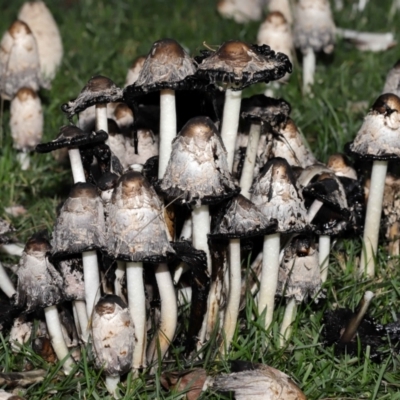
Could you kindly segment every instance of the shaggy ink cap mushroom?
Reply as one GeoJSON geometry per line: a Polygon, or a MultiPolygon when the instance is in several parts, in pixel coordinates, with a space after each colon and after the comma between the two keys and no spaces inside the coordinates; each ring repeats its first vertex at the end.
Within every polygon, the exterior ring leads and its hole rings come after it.
{"type": "Polygon", "coordinates": [[[234,90],[241,90],[250,85],[259,82],[268,82],[282,78],[285,74],[292,72],[292,66],[287,55],[280,53],[276,53],[266,45],[261,46],[248,44],[244,42],[236,40],[230,40],[222,44],[215,52],[207,51],[203,51],[201,56],[195,57],[199,64],[197,74],[201,77],[208,80],[215,85],[234,90]]]}
{"type": "Polygon", "coordinates": [[[85,291],[83,273],[82,257],[77,257],[64,259],[55,264],[56,268],[60,273],[63,279],[63,292],[67,301],[72,300],[85,300],[85,291]]]}
{"type": "Polygon", "coordinates": [[[274,231],[277,226],[277,221],[273,219],[269,219],[249,200],[239,194],[228,201],[227,205],[218,215],[214,224],[215,228],[209,236],[212,239],[237,238],[242,239],[257,236],[261,236],[274,231]]]}
{"type": "Polygon", "coordinates": [[[238,193],[239,189],[235,184],[228,169],[225,148],[214,124],[208,117],[197,117],[188,121],[173,142],[171,156],[163,179],[160,186],[161,191],[165,194],[168,199],[173,199],[180,203],[203,204],[214,204],[231,197],[238,193]]]}
{"type": "Polygon", "coordinates": [[[281,158],[272,158],[264,167],[254,181],[251,191],[252,195],[251,200],[264,214],[267,218],[278,220],[278,227],[276,231],[282,233],[299,233],[305,231],[310,230],[310,226],[308,225],[307,212],[304,204],[304,200],[301,192],[298,188],[291,167],[285,159],[281,158]]]}
{"type": "Polygon", "coordinates": [[[67,199],[61,209],[54,227],[52,242],[53,247],[52,251],[53,257],[63,258],[78,254],[92,250],[102,250],[105,246],[105,226],[103,204],[97,192],[97,188],[92,184],[83,182],[77,182],[72,188],[67,199]]]}
{"type": "Polygon", "coordinates": [[[104,131],[93,132],[89,133],[83,131],[77,127],[73,125],[68,125],[61,127],[57,138],[50,142],[46,143],[42,143],[36,146],[36,152],[41,153],[46,153],[62,148],[76,148],[84,146],[89,145],[95,144],[103,142],[108,139],[108,134],[104,131]]]}
{"type": "Polygon", "coordinates": [[[123,302],[121,298],[115,295],[106,295],[100,299],[94,308],[94,312],[92,324],[92,328],[95,363],[96,369],[102,369],[105,375],[114,376],[119,376],[128,372],[131,367],[135,340],[134,337],[134,328],[127,305],[123,302]]]}
{"type": "Polygon", "coordinates": [[[11,100],[21,88],[29,88],[36,92],[43,83],[41,79],[40,63],[36,40],[27,24],[17,19],[10,27],[2,37],[0,45],[0,94],[3,99],[11,100]]]}
{"type": "Polygon", "coordinates": [[[127,261],[160,263],[165,262],[174,251],[168,240],[162,209],[162,205],[155,191],[146,179],[139,172],[129,171],[119,178],[108,209],[107,229],[106,240],[108,253],[115,258],[127,261]]]}
{"type": "Polygon", "coordinates": [[[179,43],[173,39],[165,39],[155,41],[141,69],[138,77],[134,84],[127,87],[124,94],[126,99],[132,95],[145,93],[167,89],[177,90],[182,89],[191,88],[192,84],[188,82],[188,78],[193,78],[196,71],[196,64],[179,43]]]}
{"type": "Polygon", "coordinates": [[[79,113],[89,107],[98,104],[122,101],[123,97],[123,90],[115,85],[113,81],[105,76],[97,75],[90,79],[76,99],[63,104],[61,108],[64,113],[66,113],[68,118],[71,119],[75,114],[79,113]]]}
{"type": "Polygon", "coordinates": [[[51,251],[51,246],[43,231],[33,235],[27,242],[25,246],[24,251],[19,262],[17,273],[18,279],[16,305],[24,308],[27,313],[32,312],[38,309],[55,305],[63,301],[64,297],[62,289],[63,287],[63,281],[61,276],[49,261],[48,257],[51,251]]]}
{"type": "Polygon", "coordinates": [[[365,119],[356,137],[352,143],[348,144],[346,149],[353,156],[366,160],[382,160],[380,161],[396,160],[400,158],[400,98],[392,93],[387,93],[378,97],[365,119]]]}
{"type": "Polygon", "coordinates": [[[355,170],[352,166],[349,159],[345,154],[339,153],[335,153],[330,156],[327,162],[327,167],[332,170],[339,179],[342,177],[354,180],[357,180],[357,174],[355,170]]]}

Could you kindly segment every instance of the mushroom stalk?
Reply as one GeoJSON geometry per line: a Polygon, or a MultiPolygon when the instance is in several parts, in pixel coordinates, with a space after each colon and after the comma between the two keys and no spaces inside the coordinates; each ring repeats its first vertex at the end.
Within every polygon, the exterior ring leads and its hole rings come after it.
{"type": "Polygon", "coordinates": [[[116,295],[120,297],[125,301],[125,297],[123,293],[122,292],[122,282],[125,276],[125,269],[126,269],[124,261],[117,261],[117,267],[115,271],[116,279],[115,277],[114,286],[114,290],[116,295]]]}
{"type": "Polygon", "coordinates": [[[16,294],[16,291],[12,282],[2,264],[0,262],[0,289],[10,298],[16,294]]]}
{"type": "Polygon", "coordinates": [[[87,313],[90,319],[92,315],[93,308],[98,301],[100,297],[99,289],[100,287],[100,283],[98,269],[98,264],[97,255],[96,251],[87,251],[82,253],[82,259],[84,276],[85,290],[85,294],[87,313]]]}
{"type": "Polygon", "coordinates": [[[370,291],[366,291],[362,299],[358,308],[357,314],[350,320],[345,329],[340,339],[340,343],[347,343],[351,341],[356,333],[359,326],[364,316],[368,309],[370,303],[374,297],[374,293],[370,291]]]}
{"type": "Polygon", "coordinates": [[[176,115],[175,91],[170,89],[165,89],[160,91],[160,135],[159,168],[158,175],[160,179],[164,176],[172,150],[172,142],[176,135],[177,126],[176,115]]]}
{"type": "Polygon", "coordinates": [[[229,170],[232,171],[234,156],[235,145],[239,122],[242,90],[234,91],[228,88],[225,94],[225,98],[221,131],[221,136],[227,152],[227,161],[229,170]]]}
{"type": "Polygon", "coordinates": [[[81,157],[79,149],[75,148],[76,149],[68,149],[68,152],[70,160],[71,167],[73,178],[74,183],[81,182],[86,182],[86,179],[84,171],[81,157]]]}
{"type": "Polygon", "coordinates": [[[57,308],[55,305],[44,308],[44,311],[47,327],[53,348],[60,362],[65,359],[63,366],[64,371],[66,375],[70,374],[73,368],[74,364],[73,359],[69,356],[69,352],[64,340],[62,332],[61,325],[57,308]]]}
{"type": "Polygon", "coordinates": [[[122,397],[119,394],[118,385],[120,382],[120,377],[119,375],[115,376],[112,376],[106,375],[105,380],[105,384],[108,392],[112,395],[114,399],[118,399],[122,397]]]}
{"type": "Polygon", "coordinates": [[[224,340],[220,346],[220,350],[224,355],[228,352],[235,330],[239,312],[241,285],[241,271],[240,264],[241,258],[240,239],[231,239],[229,243],[229,294],[227,306],[225,312],[224,327],[223,325],[224,335],[224,340]]]}
{"type": "Polygon", "coordinates": [[[309,93],[310,91],[310,87],[313,85],[314,81],[314,77],[316,65],[316,57],[313,49],[312,48],[308,48],[303,55],[303,92],[305,93],[309,93]]]}
{"type": "Polygon", "coordinates": [[[280,347],[283,347],[286,343],[288,338],[289,338],[292,331],[292,324],[296,317],[298,307],[295,299],[293,297],[292,300],[291,298],[286,306],[284,316],[280,330],[280,347]]]}
{"type": "Polygon", "coordinates": [[[147,354],[147,358],[152,361],[156,360],[159,355],[159,359],[162,360],[167,351],[169,346],[173,339],[175,333],[177,322],[178,312],[177,305],[177,301],[171,276],[168,266],[164,263],[159,263],[156,269],[155,275],[160,296],[161,302],[161,320],[159,329],[149,346],[147,354]]]}
{"type": "Polygon", "coordinates": [[[328,273],[329,261],[330,250],[331,244],[331,240],[330,236],[326,235],[320,235],[319,240],[319,263],[321,271],[321,279],[322,283],[326,282],[328,273]]]}
{"type": "Polygon", "coordinates": [[[266,308],[265,319],[265,329],[268,329],[272,321],[273,317],[274,304],[278,281],[279,265],[280,241],[280,233],[276,233],[264,236],[263,251],[263,260],[258,303],[258,311],[261,315],[266,308]]]}
{"type": "Polygon", "coordinates": [[[383,198],[388,161],[379,161],[377,160],[373,162],[371,177],[370,188],[367,206],[363,240],[364,248],[362,252],[359,270],[359,276],[364,274],[369,278],[373,278],[375,274],[375,264],[374,257],[377,253],[379,232],[382,209],[383,198]]]}
{"type": "Polygon", "coordinates": [[[251,124],[249,135],[248,143],[242,172],[240,180],[241,194],[248,199],[250,198],[249,190],[252,184],[255,164],[257,153],[258,145],[261,133],[261,124],[251,124]]]}
{"type": "Polygon", "coordinates": [[[23,252],[24,246],[18,243],[7,243],[9,244],[4,244],[0,245],[0,252],[1,252],[5,254],[13,256],[21,256],[23,252]]]}
{"type": "Polygon", "coordinates": [[[311,205],[307,212],[308,219],[310,224],[324,203],[317,199],[315,199],[311,205]]]}
{"type": "Polygon", "coordinates": [[[128,304],[135,329],[136,342],[133,355],[133,361],[132,368],[137,369],[144,367],[146,364],[145,347],[146,349],[146,321],[145,290],[143,280],[143,262],[126,262],[126,269],[127,290],[128,298],[128,304]]]}
{"type": "Polygon", "coordinates": [[[88,322],[88,318],[86,305],[85,301],[81,300],[74,300],[73,303],[73,308],[77,318],[81,333],[81,338],[84,343],[87,343],[89,337],[88,322]]]}
{"type": "MultiPolygon", "coordinates": [[[[100,104],[96,104],[95,109],[96,127],[96,131],[102,130],[106,132],[108,132],[108,124],[107,107],[107,103],[98,103],[100,104]]],[[[107,140],[106,143],[108,144],[107,140]]]]}

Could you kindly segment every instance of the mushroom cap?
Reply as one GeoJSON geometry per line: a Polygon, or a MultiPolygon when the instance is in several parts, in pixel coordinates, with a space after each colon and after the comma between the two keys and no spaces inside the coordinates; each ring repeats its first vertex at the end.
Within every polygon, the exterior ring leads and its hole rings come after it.
{"type": "Polygon", "coordinates": [[[17,306],[24,308],[27,313],[34,311],[37,309],[55,305],[63,301],[63,292],[62,294],[63,281],[61,276],[49,261],[48,254],[51,250],[51,245],[42,231],[33,235],[27,242],[22,255],[20,259],[17,271],[18,280],[16,300],[17,306]]]}
{"type": "Polygon", "coordinates": [[[54,227],[52,242],[53,247],[52,254],[56,257],[62,257],[74,255],[87,251],[97,249],[103,249],[105,245],[105,226],[103,204],[97,192],[97,188],[92,184],[83,182],[78,182],[72,187],[68,197],[61,208],[54,227]]]}
{"type": "Polygon", "coordinates": [[[98,75],[91,78],[82,90],[76,99],[63,104],[61,108],[64,113],[66,113],[68,118],[71,119],[75,114],[79,113],[87,108],[96,104],[101,104],[122,101],[123,97],[123,90],[115,85],[114,81],[104,76],[98,75]]]}
{"type": "Polygon", "coordinates": [[[172,143],[172,150],[165,174],[161,183],[160,188],[167,197],[182,203],[211,204],[219,202],[236,194],[239,190],[232,178],[228,168],[226,157],[226,151],[215,125],[208,117],[197,117],[188,121],[172,143]]]}
{"type": "Polygon", "coordinates": [[[243,362],[243,361],[235,362],[239,367],[239,372],[235,372],[228,375],[217,375],[212,386],[214,390],[226,392],[234,392],[235,400],[245,400],[249,399],[260,400],[306,400],[306,397],[292,380],[289,376],[278,370],[267,365],[243,362]]]}
{"type": "Polygon", "coordinates": [[[285,74],[292,71],[292,66],[287,55],[280,53],[276,53],[266,45],[259,46],[255,45],[251,45],[241,41],[235,40],[231,40],[223,43],[215,52],[206,51],[202,51],[202,55],[195,59],[199,62],[197,75],[210,81],[212,84],[235,90],[240,90],[257,82],[268,82],[282,78],[285,74]]]}
{"type": "Polygon", "coordinates": [[[298,188],[291,168],[287,161],[282,158],[273,158],[266,164],[255,179],[251,188],[251,200],[263,213],[268,219],[276,219],[278,222],[278,227],[276,231],[282,233],[290,233],[306,231],[310,229],[308,223],[307,212],[304,204],[304,200],[301,192],[298,188]]]}
{"type": "Polygon", "coordinates": [[[85,292],[83,270],[82,257],[78,256],[75,258],[69,258],[58,262],[57,268],[61,274],[63,279],[63,290],[66,300],[85,300],[85,292]]]}
{"type": "Polygon", "coordinates": [[[141,71],[146,60],[146,56],[138,56],[132,63],[127,73],[125,84],[125,87],[134,84],[137,80],[141,71]]]}
{"type": "Polygon", "coordinates": [[[187,53],[179,43],[173,39],[166,38],[156,41],[152,46],[151,50],[147,56],[139,75],[133,87],[127,87],[126,92],[134,91],[145,92],[156,91],[164,89],[171,89],[176,90],[185,87],[187,77],[193,77],[196,71],[196,65],[193,59],[187,53]]]}
{"type": "Polygon", "coordinates": [[[24,21],[30,28],[36,40],[40,62],[40,66],[42,77],[45,81],[54,79],[57,69],[61,63],[63,54],[63,46],[58,26],[51,13],[43,1],[32,1],[24,3],[19,12],[18,19],[24,21]]]}
{"type": "Polygon", "coordinates": [[[336,28],[333,19],[329,2],[328,0],[299,0],[296,9],[294,21],[293,34],[294,43],[295,47],[300,49],[304,54],[311,48],[314,52],[318,52],[322,51],[328,54],[333,51],[335,42],[336,28]]]}
{"type": "Polygon", "coordinates": [[[44,120],[40,98],[31,88],[20,88],[12,100],[10,106],[10,122],[11,134],[13,139],[14,147],[19,150],[26,151],[34,150],[41,140],[43,132],[43,126],[44,120]]]}
{"type": "Polygon", "coordinates": [[[277,226],[277,221],[267,219],[263,213],[249,200],[239,194],[231,199],[217,217],[214,231],[208,236],[211,238],[245,238],[263,235],[275,230],[277,226]]]}
{"type": "Polygon", "coordinates": [[[392,93],[398,96],[400,96],[400,60],[398,60],[395,65],[391,68],[387,75],[383,90],[382,89],[382,94],[388,93],[392,93]]]}
{"type": "Polygon", "coordinates": [[[272,139],[270,142],[269,149],[270,153],[268,158],[277,157],[285,158],[291,166],[296,166],[304,168],[319,162],[317,160],[305,143],[302,136],[294,122],[291,118],[287,118],[286,122],[279,125],[277,129],[272,131],[272,139]]]}
{"type": "Polygon", "coordinates": [[[120,177],[108,207],[106,242],[108,253],[118,259],[137,262],[164,262],[174,251],[168,240],[166,226],[163,214],[162,205],[155,191],[149,183],[139,172],[129,171],[120,177]]]}
{"type": "Polygon", "coordinates": [[[6,236],[10,233],[15,231],[14,227],[8,222],[5,220],[1,218],[0,219],[0,244],[7,243],[11,240],[6,236]]]}
{"type": "Polygon", "coordinates": [[[246,23],[250,21],[259,21],[262,17],[264,2],[263,0],[248,0],[244,1],[238,0],[219,0],[217,4],[217,9],[220,14],[225,18],[230,18],[234,19],[236,23],[246,23]]]}
{"type": "Polygon", "coordinates": [[[83,131],[77,127],[73,125],[67,125],[62,127],[61,127],[57,138],[47,143],[42,143],[37,145],[35,150],[39,153],[46,153],[62,148],[75,148],[87,145],[103,142],[108,139],[108,134],[104,131],[93,132],[89,133],[83,131]]]}
{"type": "Polygon", "coordinates": [[[398,159],[400,156],[400,98],[390,92],[382,95],[376,100],[371,109],[365,118],[363,123],[356,137],[352,143],[348,144],[346,150],[351,154],[363,159],[370,160],[381,160],[398,159]]]}
{"type": "Polygon", "coordinates": [[[314,238],[306,235],[298,235],[293,238],[283,250],[283,255],[279,271],[277,292],[288,298],[294,298],[299,304],[308,298],[314,298],[320,291],[322,282],[321,278],[318,254],[316,247],[314,238]]]}
{"type": "Polygon", "coordinates": [[[0,45],[0,95],[7,100],[11,100],[20,88],[29,88],[36,92],[43,83],[40,76],[40,63],[36,41],[28,25],[24,22],[17,20],[10,27],[3,36],[0,45]]]}
{"type": "Polygon", "coordinates": [[[355,180],[357,179],[357,174],[355,170],[352,166],[348,158],[345,154],[339,153],[335,153],[330,156],[327,162],[327,167],[334,172],[336,176],[340,177],[344,177],[355,180]]]}
{"type": "Polygon", "coordinates": [[[104,374],[108,376],[117,376],[122,375],[130,370],[132,364],[135,339],[134,334],[134,326],[127,306],[120,297],[113,295],[106,295],[99,300],[94,309],[92,324],[92,330],[95,361],[95,365],[97,369],[103,369],[104,374]]]}
{"type": "Polygon", "coordinates": [[[241,117],[244,119],[248,119],[256,121],[263,121],[267,122],[274,127],[282,123],[285,123],[288,118],[291,111],[291,107],[289,103],[283,99],[277,99],[266,96],[262,94],[258,94],[250,97],[242,99],[241,106],[241,117]]]}

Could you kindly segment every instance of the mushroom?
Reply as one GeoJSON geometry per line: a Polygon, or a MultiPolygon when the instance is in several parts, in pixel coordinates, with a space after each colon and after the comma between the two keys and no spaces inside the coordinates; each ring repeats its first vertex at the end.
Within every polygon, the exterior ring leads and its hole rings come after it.
{"type": "Polygon", "coordinates": [[[381,94],[392,93],[399,97],[400,93],[400,60],[398,60],[392,68],[391,68],[386,77],[385,83],[381,94]]]}
{"type": "Polygon", "coordinates": [[[31,237],[26,244],[23,255],[20,260],[17,272],[18,280],[17,293],[15,301],[18,307],[24,307],[27,313],[34,311],[39,308],[43,308],[52,345],[57,356],[60,361],[64,361],[63,368],[66,374],[70,374],[75,363],[69,355],[69,351],[64,340],[59,315],[57,309],[57,304],[63,300],[62,287],[62,278],[48,259],[48,254],[51,250],[50,244],[43,234],[40,232],[31,237]]]}
{"type": "Polygon", "coordinates": [[[58,26],[51,13],[43,1],[34,1],[30,2],[25,2],[21,8],[18,15],[18,19],[26,23],[31,30],[36,40],[40,63],[41,74],[43,81],[50,82],[55,76],[57,70],[61,63],[63,54],[63,46],[58,26]]]}
{"type": "Polygon", "coordinates": [[[309,229],[306,209],[301,191],[297,187],[296,182],[291,168],[285,159],[279,158],[273,158],[263,168],[254,181],[251,190],[252,195],[251,200],[263,213],[267,218],[277,220],[278,226],[275,233],[269,234],[264,236],[263,250],[263,260],[258,303],[258,310],[260,314],[266,311],[265,318],[265,327],[268,328],[272,321],[276,289],[278,283],[280,240],[281,233],[298,233],[309,229]]]}
{"type": "Polygon", "coordinates": [[[128,98],[136,93],[148,93],[154,91],[160,91],[160,142],[158,176],[160,180],[164,175],[171,152],[171,144],[177,133],[176,111],[175,100],[175,90],[187,87],[187,81],[192,78],[196,71],[196,64],[190,57],[180,44],[173,39],[163,39],[155,42],[152,47],[145,61],[138,77],[134,84],[125,88],[125,97],[128,98]]]}
{"type": "Polygon", "coordinates": [[[328,0],[299,0],[296,8],[293,32],[294,46],[300,49],[303,55],[303,89],[304,93],[310,92],[310,87],[314,82],[314,77],[316,61],[315,53],[322,51],[327,54],[333,53],[334,47],[336,30],[328,0]]]}
{"type": "Polygon", "coordinates": [[[304,394],[292,380],[288,375],[278,370],[267,365],[240,361],[235,361],[234,366],[235,372],[228,375],[217,375],[211,387],[215,390],[225,392],[234,392],[235,400],[245,400],[249,399],[260,400],[307,400],[304,394]]]}
{"type": "Polygon", "coordinates": [[[302,303],[306,298],[314,298],[320,290],[322,281],[319,263],[318,251],[316,247],[314,238],[307,235],[297,235],[290,240],[283,250],[282,259],[279,271],[278,285],[277,292],[289,299],[286,307],[284,316],[280,330],[280,345],[283,347],[291,333],[291,326],[296,316],[298,304],[302,303]]]}
{"type": "Polygon", "coordinates": [[[223,17],[228,18],[234,19],[238,23],[246,23],[250,21],[259,21],[262,17],[264,0],[219,0],[217,6],[217,10],[223,17]]]}
{"type": "Polygon", "coordinates": [[[128,372],[131,368],[134,348],[134,336],[135,328],[132,321],[128,307],[118,296],[112,295],[106,295],[99,300],[95,306],[92,324],[92,332],[95,364],[96,368],[102,370],[106,377],[106,385],[107,389],[115,398],[119,398],[117,386],[120,380],[120,376],[128,372]]]}
{"type": "Polygon", "coordinates": [[[241,259],[240,239],[264,235],[276,228],[277,222],[266,218],[260,210],[250,201],[240,194],[231,199],[222,213],[215,223],[215,228],[209,236],[210,239],[224,239],[229,238],[229,293],[225,313],[223,329],[224,340],[220,347],[221,351],[226,354],[230,346],[234,333],[239,312],[241,285],[241,259]]]}
{"type": "Polygon", "coordinates": [[[281,12],[287,22],[291,25],[293,21],[291,0],[267,0],[267,7],[269,12],[281,12]]]}
{"type": "MultiPolygon", "coordinates": [[[[172,144],[172,153],[163,179],[160,186],[167,199],[182,203],[193,204],[192,219],[193,228],[192,241],[194,248],[206,252],[208,271],[211,276],[211,258],[207,235],[210,231],[209,204],[215,204],[236,194],[238,190],[234,183],[229,171],[226,158],[226,151],[215,126],[208,117],[197,117],[188,121],[172,144]]],[[[199,343],[203,343],[207,328],[211,329],[215,321],[208,321],[203,326],[200,336],[199,343]]],[[[212,284],[208,307],[215,307],[215,285],[212,284]]],[[[215,313],[207,313],[211,316],[215,317],[215,313]]]]}
{"type": "Polygon", "coordinates": [[[138,56],[132,63],[127,73],[126,79],[125,82],[125,87],[129,86],[135,83],[137,80],[139,76],[145,62],[146,58],[145,56],[138,56]]]}
{"type": "Polygon", "coordinates": [[[40,75],[40,64],[36,40],[27,24],[17,19],[3,36],[0,45],[0,94],[3,99],[7,100],[11,100],[21,88],[29,88],[36,92],[40,89],[38,88],[43,85],[40,75]]]}
{"type": "Polygon", "coordinates": [[[399,140],[400,126],[400,98],[393,94],[389,93],[380,96],[375,102],[366,117],[355,139],[348,147],[348,151],[357,157],[368,160],[373,160],[370,189],[367,206],[363,239],[364,247],[361,257],[359,269],[359,275],[365,275],[370,278],[374,277],[375,273],[375,265],[374,256],[377,252],[380,222],[381,218],[383,197],[388,161],[400,158],[400,144],[399,140]]]}
{"type": "Polygon", "coordinates": [[[31,88],[20,88],[12,100],[10,106],[10,124],[11,134],[15,148],[20,151],[19,158],[22,170],[25,170],[29,168],[29,159],[28,152],[34,150],[41,140],[43,132],[43,124],[44,120],[40,98],[31,88]]]}
{"type": "Polygon", "coordinates": [[[165,262],[174,251],[168,242],[166,227],[163,216],[161,203],[156,193],[149,183],[138,171],[128,171],[119,178],[108,208],[106,243],[108,254],[119,260],[126,261],[126,274],[128,303],[135,328],[136,344],[133,359],[133,368],[142,368],[145,364],[146,319],[145,296],[143,280],[143,262],[163,263],[156,278],[160,286],[159,278],[163,275],[170,281],[164,281],[160,290],[162,305],[161,326],[159,336],[161,353],[163,357],[175,333],[177,318],[177,308],[174,287],[165,262]]]}
{"type": "Polygon", "coordinates": [[[203,51],[201,56],[195,58],[199,62],[197,74],[201,77],[207,80],[216,86],[221,90],[225,90],[225,100],[222,121],[221,136],[227,150],[227,158],[229,170],[232,171],[235,144],[238,128],[241,100],[242,89],[258,82],[268,82],[282,78],[287,72],[291,72],[292,66],[287,56],[281,53],[276,53],[267,46],[250,45],[244,42],[235,40],[224,42],[215,52],[203,51]]]}

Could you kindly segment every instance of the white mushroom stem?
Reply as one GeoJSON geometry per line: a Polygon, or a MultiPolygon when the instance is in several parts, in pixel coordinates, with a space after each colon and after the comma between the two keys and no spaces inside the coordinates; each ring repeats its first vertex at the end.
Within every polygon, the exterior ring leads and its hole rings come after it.
{"type": "Polygon", "coordinates": [[[323,204],[324,203],[319,200],[315,199],[311,205],[307,212],[308,220],[311,223],[323,204]]]}
{"type": "Polygon", "coordinates": [[[24,250],[24,246],[22,244],[18,243],[7,243],[9,244],[4,244],[0,245],[0,252],[8,255],[15,256],[22,256],[23,250],[24,250]]]}
{"type": "Polygon", "coordinates": [[[160,91],[160,134],[159,157],[159,171],[158,175],[160,179],[164,176],[172,150],[172,141],[176,136],[177,125],[176,116],[175,91],[170,89],[165,89],[160,91]]]}
{"type": "Polygon", "coordinates": [[[229,291],[228,300],[225,312],[225,316],[223,328],[224,340],[221,345],[220,350],[223,354],[227,353],[229,349],[235,330],[239,312],[241,288],[241,260],[240,239],[231,239],[229,243],[229,291]]]}
{"type": "Polygon", "coordinates": [[[121,398],[119,394],[118,385],[120,382],[120,376],[108,376],[108,374],[105,378],[105,384],[108,392],[112,395],[114,399],[118,399],[121,398]]]}
{"type": "Polygon", "coordinates": [[[115,295],[119,296],[120,297],[125,301],[126,301],[125,296],[123,293],[123,287],[122,283],[124,279],[125,275],[126,265],[124,261],[117,261],[117,267],[115,271],[116,279],[115,277],[114,285],[114,289],[115,295]]]}
{"type": "Polygon", "coordinates": [[[319,264],[321,272],[321,281],[322,283],[326,282],[328,273],[329,261],[330,250],[331,244],[331,240],[330,236],[326,235],[320,235],[319,240],[319,264]]]}
{"type": "Polygon", "coordinates": [[[265,316],[265,329],[268,329],[272,321],[274,308],[275,296],[278,282],[279,264],[280,242],[280,233],[275,233],[273,234],[264,236],[262,269],[258,302],[258,311],[261,315],[266,309],[265,316]]]}
{"type": "Polygon", "coordinates": [[[316,57],[313,49],[312,48],[308,48],[303,54],[303,91],[305,94],[309,93],[312,85],[313,85],[316,65],[316,57]]]}
{"type": "Polygon", "coordinates": [[[234,158],[234,154],[239,122],[242,90],[234,91],[227,88],[225,95],[225,99],[223,113],[221,132],[221,136],[224,144],[227,151],[227,161],[229,170],[232,171],[233,164],[234,158]]]}
{"type": "Polygon", "coordinates": [[[81,333],[81,339],[85,344],[88,342],[89,334],[89,326],[86,305],[85,301],[81,300],[74,300],[73,303],[73,308],[77,318],[81,333]]]}
{"type": "Polygon", "coordinates": [[[255,165],[259,141],[261,133],[261,124],[251,124],[245,158],[242,172],[240,180],[241,194],[248,199],[250,199],[250,195],[249,191],[253,180],[254,169],[255,165]]]}
{"type": "Polygon", "coordinates": [[[108,122],[107,107],[107,103],[102,103],[100,104],[96,104],[95,109],[96,127],[96,131],[102,130],[106,132],[108,132],[108,122]]]}
{"type": "Polygon", "coordinates": [[[82,182],[86,182],[86,179],[83,166],[81,157],[79,149],[75,148],[71,148],[73,149],[68,149],[68,151],[74,183],[82,182]]]}
{"type": "Polygon", "coordinates": [[[182,230],[180,235],[180,239],[183,240],[190,240],[192,236],[192,221],[191,217],[190,217],[186,219],[183,225],[182,230]]]}
{"type": "Polygon", "coordinates": [[[370,303],[374,297],[374,293],[370,291],[366,291],[362,299],[358,308],[357,314],[350,320],[345,329],[340,339],[340,343],[347,343],[351,341],[356,333],[359,326],[364,316],[368,309],[370,303]]]}
{"type": "Polygon", "coordinates": [[[143,279],[143,262],[126,262],[126,269],[127,290],[128,300],[128,304],[135,329],[135,333],[136,341],[133,356],[133,363],[132,365],[133,369],[139,369],[146,366],[146,358],[145,354],[146,344],[146,318],[145,291],[143,279]]]}
{"type": "Polygon", "coordinates": [[[154,361],[158,359],[158,356],[162,360],[168,349],[174,337],[176,329],[178,313],[176,296],[172,279],[168,266],[164,263],[159,263],[156,269],[155,274],[161,301],[161,307],[160,326],[157,333],[150,344],[147,354],[148,361],[154,361]]]}
{"type": "Polygon", "coordinates": [[[188,287],[185,287],[178,290],[177,294],[177,298],[178,306],[183,306],[191,303],[192,295],[192,289],[189,285],[188,287]]]}
{"type": "Polygon", "coordinates": [[[85,291],[85,295],[87,314],[91,320],[91,318],[94,306],[98,301],[100,297],[100,281],[98,267],[97,253],[93,250],[94,251],[87,251],[82,253],[82,258],[84,278],[85,291]]]}
{"type": "Polygon", "coordinates": [[[358,5],[358,11],[362,12],[362,10],[363,12],[368,2],[368,0],[359,0],[358,5]]]}
{"type": "Polygon", "coordinates": [[[173,280],[175,285],[177,285],[183,273],[187,271],[189,268],[185,262],[181,262],[176,268],[174,274],[173,280]]]}
{"type": "Polygon", "coordinates": [[[24,151],[21,151],[17,153],[17,159],[20,165],[22,171],[25,171],[29,169],[30,165],[30,157],[29,153],[24,151]]]}
{"type": "MultiPolygon", "coordinates": [[[[194,207],[192,211],[192,243],[194,248],[204,251],[206,255],[207,261],[207,270],[210,277],[212,270],[211,260],[211,256],[210,251],[208,245],[208,238],[207,236],[210,232],[210,222],[209,205],[203,205],[199,207],[194,207]]],[[[200,348],[204,342],[206,334],[207,328],[208,311],[210,307],[210,295],[208,301],[207,312],[204,318],[203,322],[202,327],[199,334],[199,340],[198,344],[200,348]]],[[[211,287],[210,292],[211,294],[211,287]]]]}
{"type": "Polygon", "coordinates": [[[292,325],[296,317],[298,307],[295,299],[294,298],[290,299],[286,306],[284,316],[280,330],[280,347],[284,347],[285,343],[286,345],[287,340],[290,336],[292,331],[292,325]]]}
{"type": "Polygon", "coordinates": [[[69,353],[68,349],[66,345],[63,337],[61,324],[56,306],[55,305],[44,308],[44,311],[47,327],[54,352],[56,353],[57,357],[60,361],[64,360],[63,368],[66,375],[70,374],[74,366],[74,362],[69,353]]]}
{"type": "Polygon", "coordinates": [[[365,275],[368,278],[373,278],[375,274],[375,263],[374,258],[377,252],[379,232],[382,209],[383,198],[388,161],[374,161],[373,163],[371,177],[369,195],[367,204],[366,217],[364,227],[363,243],[364,247],[362,252],[359,270],[359,276],[365,275]]]}
{"type": "Polygon", "coordinates": [[[16,291],[14,286],[6,271],[0,261],[0,288],[10,299],[15,293],[16,295],[16,291]]]}

